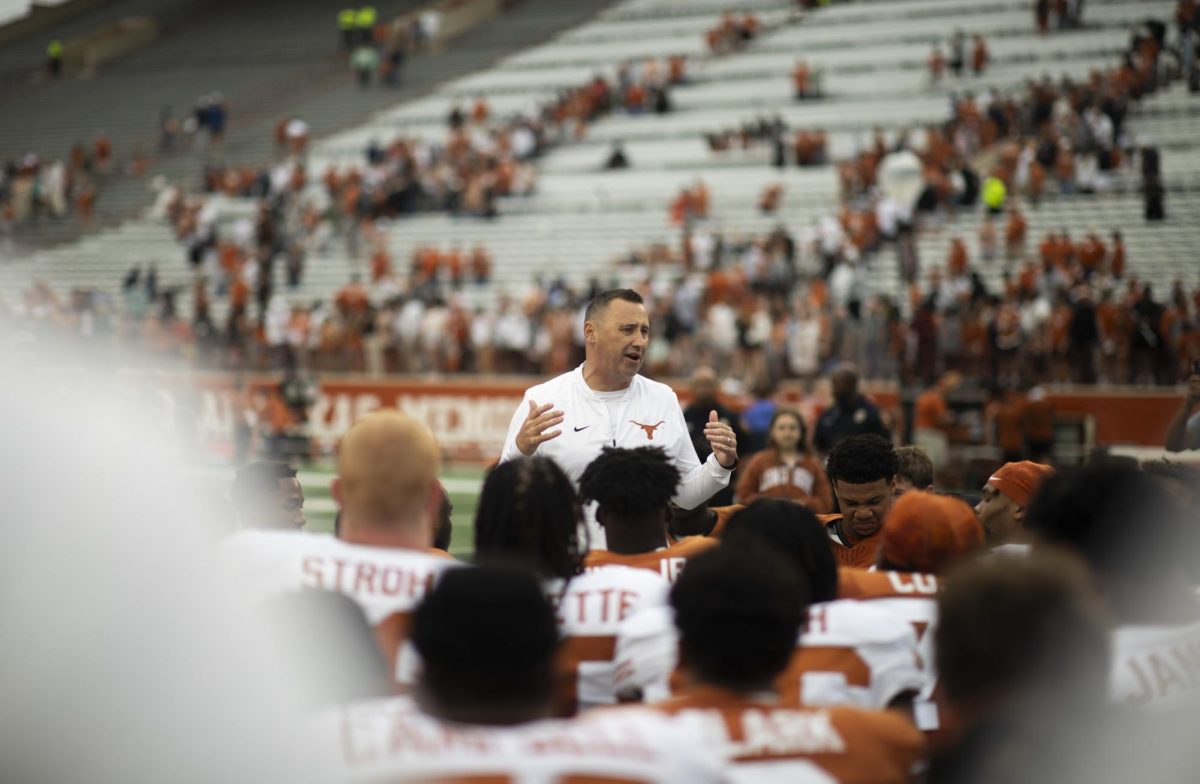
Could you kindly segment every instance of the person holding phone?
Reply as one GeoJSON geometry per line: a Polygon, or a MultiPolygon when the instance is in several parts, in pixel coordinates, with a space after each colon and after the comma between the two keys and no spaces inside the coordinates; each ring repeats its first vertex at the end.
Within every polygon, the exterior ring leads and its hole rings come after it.
{"type": "Polygon", "coordinates": [[[1195,411],[1200,404],[1200,361],[1195,361],[1192,367],[1192,373],[1189,379],[1187,393],[1183,403],[1168,427],[1164,445],[1167,450],[1175,452],[1191,449],[1200,449],[1200,412],[1195,411]]]}

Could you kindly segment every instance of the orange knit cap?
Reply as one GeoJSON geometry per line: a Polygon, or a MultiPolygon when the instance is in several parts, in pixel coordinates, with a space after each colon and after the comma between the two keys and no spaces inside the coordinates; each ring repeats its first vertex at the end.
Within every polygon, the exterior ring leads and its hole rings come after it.
{"type": "Polygon", "coordinates": [[[984,546],[984,536],[982,528],[970,506],[956,498],[923,492],[907,492],[895,503],[889,512],[881,535],[881,551],[884,558],[890,565],[919,572],[937,574],[945,570],[950,564],[984,546]]]}
{"type": "Polygon", "coordinates": [[[1009,462],[999,469],[986,482],[1021,507],[1027,507],[1043,481],[1055,471],[1052,467],[1030,461],[1009,462]]]}

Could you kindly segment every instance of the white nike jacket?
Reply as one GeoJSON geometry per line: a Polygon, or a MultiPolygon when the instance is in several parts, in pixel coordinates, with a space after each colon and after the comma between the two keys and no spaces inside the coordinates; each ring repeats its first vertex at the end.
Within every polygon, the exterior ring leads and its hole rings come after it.
{"type": "Polygon", "coordinates": [[[516,445],[516,437],[529,412],[529,400],[541,405],[549,403],[565,413],[560,436],[539,445],[534,454],[553,459],[577,487],[583,471],[605,446],[632,448],[647,446],[661,447],[680,471],[682,478],[676,489],[674,502],[683,509],[694,509],[729,483],[730,471],[722,467],[713,454],[701,465],[691,440],[677,396],[669,386],[637,375],[625,391],[616,419],[610,419],[609,406],[583,380],[582,366],[527,390],[511,421],[500,460],[504,462],[522,456],[516,445]]]}

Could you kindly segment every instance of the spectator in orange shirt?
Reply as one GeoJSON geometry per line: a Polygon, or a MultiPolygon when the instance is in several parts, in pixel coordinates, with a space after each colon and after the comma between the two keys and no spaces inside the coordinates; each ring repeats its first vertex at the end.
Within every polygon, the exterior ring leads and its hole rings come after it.
{"type": "Polygon", "coordinates": [[[1078,249],[1078,258],[1085,277],[1089,279],[1100,269],[1107,254],[1107,249],[1094,228],[1088,233],[1078,249]]]}
{"type": "Polygon", "coordinates": [[[1023,455],[1025,443],[1022,425],[1022,413],[1020,404],[1012,390],[996,389],[993,394],[992,399],[987,405],[984,412],[985,424],[985,443],[999,448],[1003,459],[1007,462],[1020,460],[1023,455]]]}
{"type": "Polygon", "coordinates": [[[987,46],[981,34],[975,34],[973,38],[972,67],[975,75],[980,76],[987,66],[990,56],[987,46]]]}
{"type": "Polygon", "coordinates": [[[371,264],[371,277],[372,283],[378,283],[382,280],[391,276],[392,270],[390,257],[385,248],[381,244],[376,250],[372,257],[371,264]]]}
{"type": "Polygon", "coordinates": [[[1125,271],[1126,259],[1125,248],[1122,236],[1120,231],[1113,231],[1111,237],[1112,241],[1111,252],[1108,258],[1108,268],[1110,273],[1114,278],[1119,279],[1123,278],[1125,271]]]}
{"type": "Polygon", "coordinates": [[[808,97],[808,93],[810,82],[810,71],[806,63],[802,60],[798,60],[792,72],[792,77],[794,86],[795,100],[802,100],[808,97]]]}
{"type": "Polygon", "coordinates": [[[949,440],[948,429],[953,425],[955,418],[948,405],[945,396],[959,385],[961,378],[957,372],[946,372],[934,385],[924,391],[916,400],[914,412],[913,442],[925,452],[933,463],[935,470],[939,470],[945,465],[949,440]]]}
{"type": "Polygon", "coordinates": [[[965,274],[969,263],[968,252],[965,243],[962,238],[957,236],[952,238],[947,258],[947,271],[951,278],[958,277],[965,274]]]}
{"type": "Polygon", "coordinates": [[[935,84],[940,82],[944,73],[946,64],[946,60],[941,48],[940,43],[935,42],[927,61],[930,74],[931,82],[935,84]]]}
{"type": "Polygon", "coordinates": [[[1005,230],[1005,238],[1006,258],[1011,261],[1020,258],[1024,253],[1027,230],[1027,221],[1018,207],[1014,204],[1009,211],[1009,215],[1005,230]]]}
{"type": "Polygon", "coordinates": [[[481,285],[487,283],[490,277],[491,265],[490,257],[486,249],[481,245],[477,245],[472,252],[471,257],[471,265],[472,273],[475,283],[481,285]]]}
{"type": "Polygon", "coordinates": [[[748,504],[758,497],[776,497],[792,500],[808,507],[820,515],[832,511],[832,492],[825,471],[808,450],[806,426],[801,415],[793,409],[778,409],[772,417],[768,432],[767,448],[752,457],[742,471],[737,489],[738,503],[748,504]]]}

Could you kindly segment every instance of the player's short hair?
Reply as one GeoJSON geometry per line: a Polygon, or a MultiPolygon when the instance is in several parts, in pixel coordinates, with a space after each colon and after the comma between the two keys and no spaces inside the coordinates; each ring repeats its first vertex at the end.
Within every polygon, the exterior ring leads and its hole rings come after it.
{"type": "Polygon", "coordinates": [[[605,447],[598,456],[586,467],[579,481],[579,494],[583,501],[596,501],[605,516],[628,520],[641,519],[664,512],[675,493],[682,474],[660,447],[621,448],[605,447]]]}
{"type": "Polygon", "coordinates": [[[838,580],[837,565],[825,529],[810,509],[790,500],[771,498],[760,498],[732,515],[727,523],[723,539],[723,546],[738,546],[746,540],[754,541],[774,551],[790,561],[796,574],[804,584],[806,599],[812,603],[831,601],[837,598],[838,580]]]}
{"type": "Polygon", "coordinates": [[[1086,467],[1058,472],[1044,481],[1026,511],[1026,525],[1039,535],[1040,540],[1065,547],[1081,555],[1103,582],[1106,577],[1124,577],[1120,584],[1160,585],[1163,579],[1174,574],[1172,567],[1182,566],[1182,527],[1165,489],[1157,480],[1135,467],[1111,463],[1097,463],[1086,467]]]}
{"type": "Polygon", "coordinates": [[[527,572],[500,566],[486,565],[452,569],[445,572],[415,611],[410,639],[422,660],[422,686],[440,706],[449,708],[492,707],[549,704],[552,684],[552,664],[558,641],[557,621],[537,579],[527,572]]]}
{"type": "Polygon", "coordinates": [[[869,484],[880,480],[891,481],[898,472],[898,459],[890,443],[880,436],[872,434],[849,435],[837,443],[830,452],[827,459],[827,472],[831,482],[841,481],[851,484],[869,484]]]}
{"type": "Polygon", "coordinates": [[[635,304],[644,305],[644,298],[635,290],[624,288],[606,290],[590,300],[585,310],[584,318],[585,322],[593,320],[601,315],[613,301],[618,300],[629,302],[635,304]]]}
{"type": "Polygon", "coordinates": [[[742,691],[766,688],[788,664],[793,652],[807,604],[802,584],[782,558],[756,542],[746,542],[736,547],[721,546],[693,558],[673,587],[670,598],[680,636],[681,663],[703,683],[742,691]]]}
{"type": "Polygon", "coordinates": [[[923,490],[933,485],[934,480],[934,470],[932,462],[928,455],[918,447],[909,445],[897,447],[894,450],[897,460],[897,476],[904,479],[916,488],[923,490]]]}
{"type": "Polygon", "coordinates": [[[582,559],[588,545],[579,541],[581,510],[575,491],[566,475],[551,459],[540,457],[522,457],[496,466],[486,476],[478,503],[475,524],[475,556],[478,561],[503,561],[524,563],[542,577],[568,579],[582,572],[582,559]]]}
{"type": "Polygon", "coordinates": [[[1018,691],[1026,693],[1043,692],[1085,699],[1093,695],[1104,698],[1109,667],[1109,635],[1105,618],[1086,571],[1076,556],[1050,548],[1039,548],[1026,556],[998,556],[967,561],[951,572],[938,599],[939,622],[934,639],[940,683],[953,704],[984,702],[989,698],[1018,691]]]}
{"type": "Polygon", "coordinates": [[[282,479],[288,479],[296,477],[298,471],[285,463],[274,461],[256,461],[247,464],[236,472],[231,492],[231,498],[240,515],[251,512],[273,496],[279,489],[278,482],[282,479]]]}

